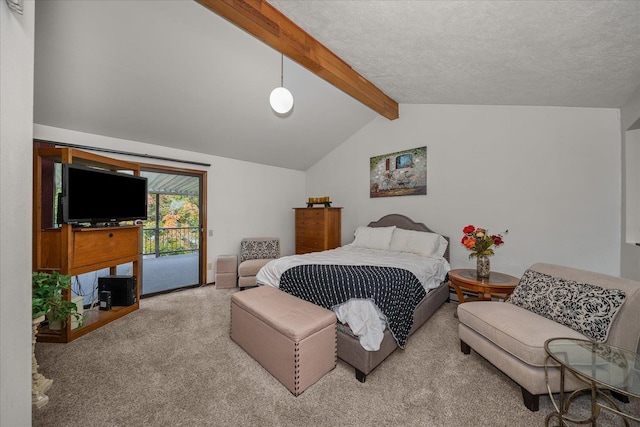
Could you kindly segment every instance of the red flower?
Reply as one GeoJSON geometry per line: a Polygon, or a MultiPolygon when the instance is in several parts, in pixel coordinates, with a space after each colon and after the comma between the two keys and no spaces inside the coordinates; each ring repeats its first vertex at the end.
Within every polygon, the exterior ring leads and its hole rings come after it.
{"type": "Polygon", "coordinates": [[[468,234],[473,233],[475,231],[475,227],[473,225],[469,225],[463,228],[463,233],[468,234]]]}
{"type": "Polygon", "coordinates": [[[497,235],[492,235],[491,237],[493,241],[495,246],[498,246],[504,243],[504,242],[501,236],[497,235]]]}

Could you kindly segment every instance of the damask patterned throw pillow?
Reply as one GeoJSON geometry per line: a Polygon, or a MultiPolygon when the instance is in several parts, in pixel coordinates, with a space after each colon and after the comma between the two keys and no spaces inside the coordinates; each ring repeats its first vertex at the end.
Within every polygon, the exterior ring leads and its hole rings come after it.
{"type": "Polygon", "coordinates": [[[272,239],[270,240],[245,240],[241,241],[241,258],[240,262],[243,262],[247,260],[258,259],[274,259],[279,257],[279,239],[272,239]]]}
{"type": "Polygon", "coordinates": [[[564,279],[548,275],[532,270],[527,270],[507,302],[518,306],[555,321],[579,332],[597,342],[602,342],[606,341],[612,321],[627,297],[625,292],[617,289],[607,289],[597,286],[564,279]]]}

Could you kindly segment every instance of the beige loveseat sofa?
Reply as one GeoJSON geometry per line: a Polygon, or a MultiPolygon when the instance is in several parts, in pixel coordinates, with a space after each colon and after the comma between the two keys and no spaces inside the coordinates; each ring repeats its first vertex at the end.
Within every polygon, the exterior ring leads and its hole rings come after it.
{"type": "MultiPolygon", "coordinates": [[[[548,393],[545,379],[544,364],[547,355],[544,348],[545,341],[551,338],[562,337],[603,341],[611,345],[635,352],[639,352],[640,326],[640,282],[615,277],[556,265],[538,263],[529,268],[507,302],[467,302],[458,306],[459,334],[462,352],[469,354],[472,349],[502,371],[521,386],[525,407],[536,412],[539,407],[539,396],[548,393]],[[599,316],[608,326],[608,334],[603,330],[601,320],[590,325],[580,316],[574,316],[572,310],[581,310],[581,303],[602,297],[607,303],[601,306],[612,313],[599,316]],[[582,318],[583,324],[573,323],[576,318],[582,318]],[[558,322],[572,325],[567,326],[558,322]]],[[[550,384],[553,392],[559,392],[559,370],[555,369],[550,371],[550,384]]],[[[569,377],[565,384],[565,391],[573,391],[581,385],[575,378],[569,377]]]]}

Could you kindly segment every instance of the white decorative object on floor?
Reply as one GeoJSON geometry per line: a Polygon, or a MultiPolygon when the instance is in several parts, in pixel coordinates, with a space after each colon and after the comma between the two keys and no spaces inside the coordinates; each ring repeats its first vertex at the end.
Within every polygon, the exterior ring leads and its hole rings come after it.
{"type": "Polygon", "coordinates": [[[48,403],[49,399],[45,394],[49,389],[54,381],[46,378],[38,372],[39,365],[38,365],[35,354],[35,347],[38,328],[39,324],[46,318],[42,316],[32,320],[32,405],[37,408],[40,408],[48,403]]]}

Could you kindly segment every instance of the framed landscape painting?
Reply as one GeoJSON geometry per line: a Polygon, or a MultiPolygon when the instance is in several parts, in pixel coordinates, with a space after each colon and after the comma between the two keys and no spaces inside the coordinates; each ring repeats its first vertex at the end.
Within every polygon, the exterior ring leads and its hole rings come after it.
{"type": "Polygon", "coordinates": [[[402,151],[383,155],[370,158],[370,198],[412,195],[427,195],[427,146],[402,151]]]}

